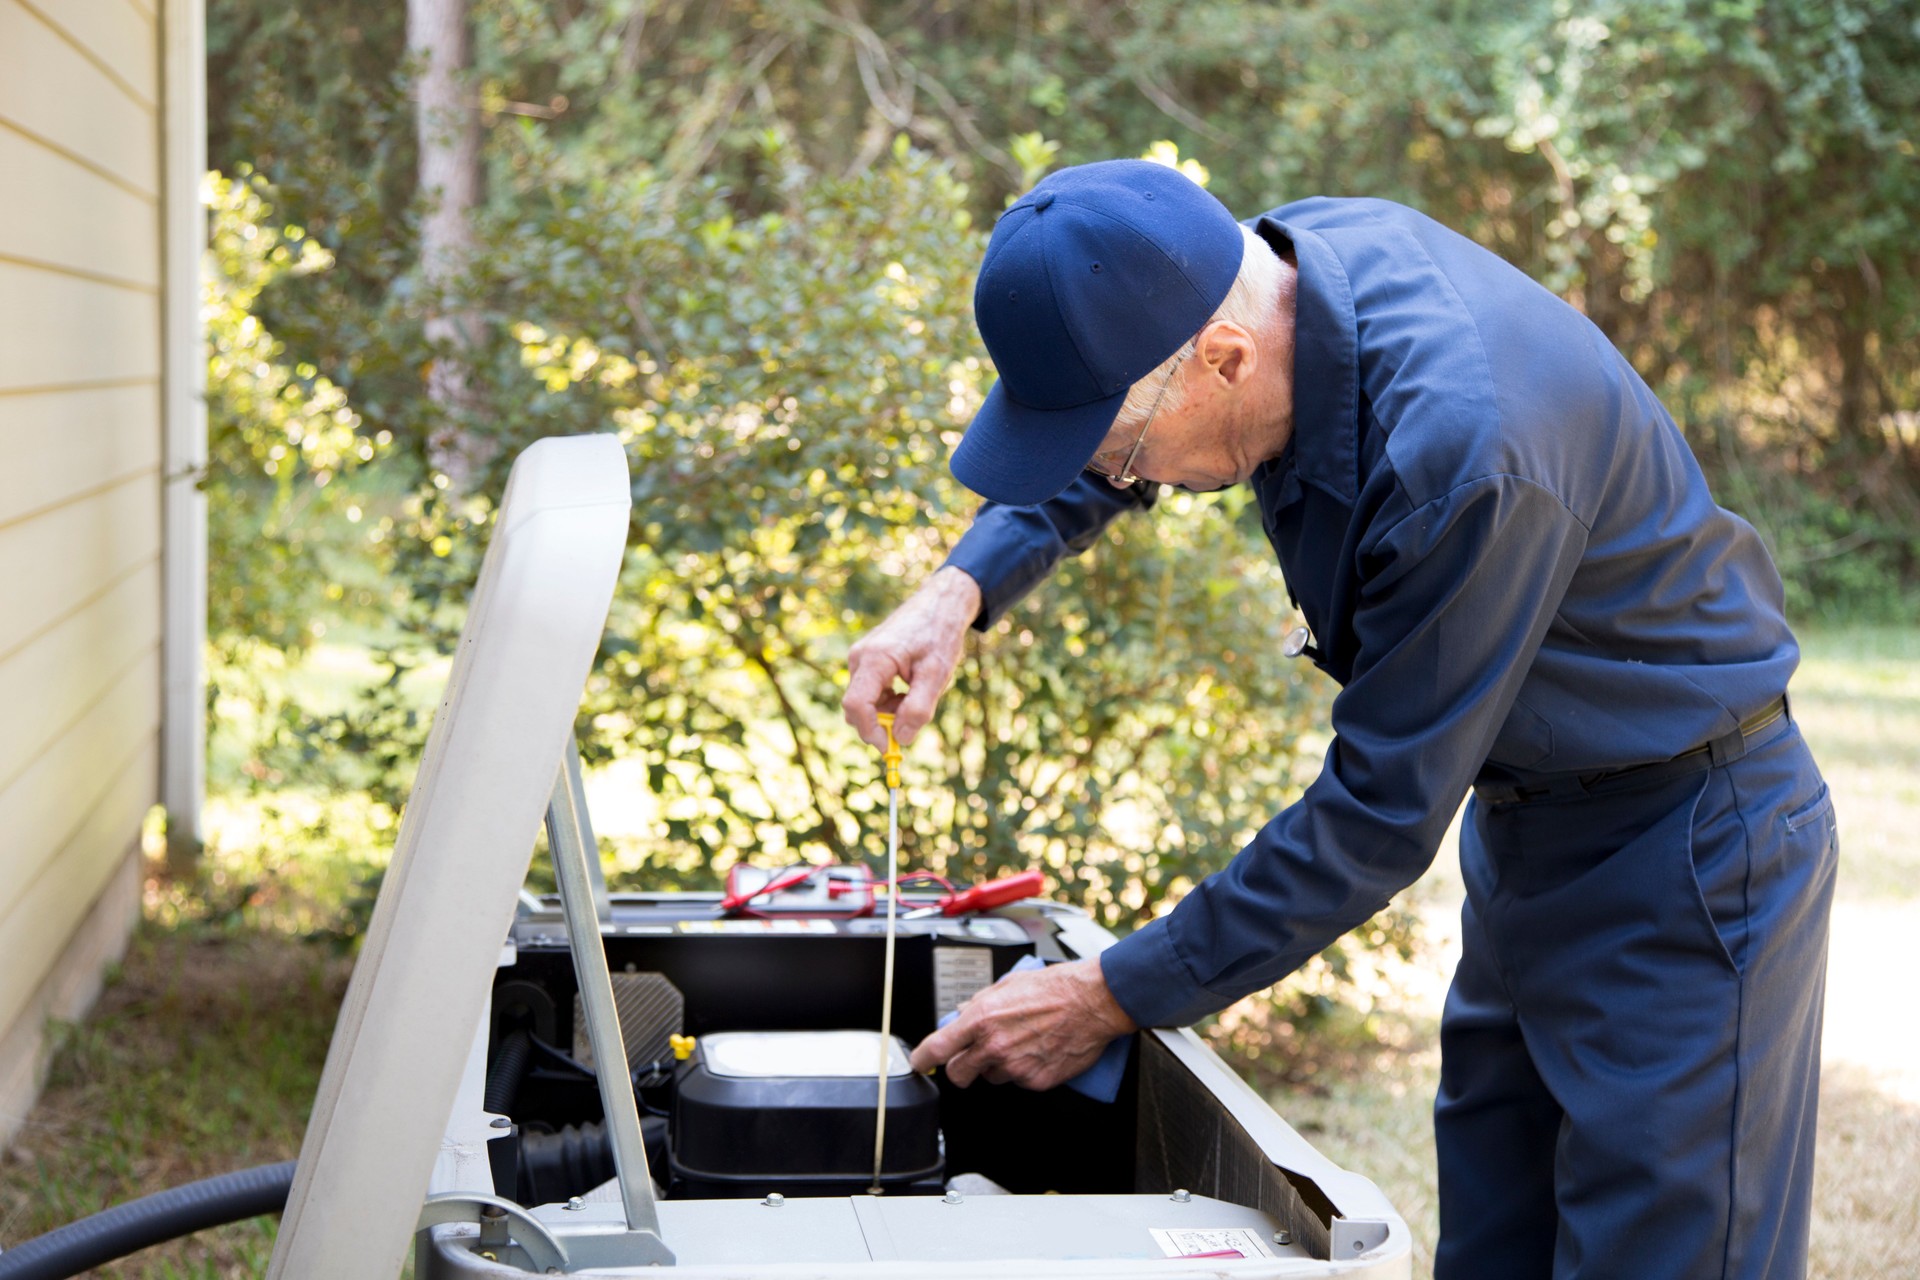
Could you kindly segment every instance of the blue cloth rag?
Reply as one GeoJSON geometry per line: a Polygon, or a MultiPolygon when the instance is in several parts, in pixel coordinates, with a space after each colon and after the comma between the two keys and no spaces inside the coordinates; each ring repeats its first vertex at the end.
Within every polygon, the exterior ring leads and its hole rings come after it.
{"type": "MultiPolygon", "coordinates": [[[[1117,1096],[1130,1055],[1134,1039],[1133,1035],[1124,1035],[1110,1042],[1092,1066],[1067,1082],[1067,1087],[1098,1102],[1112,1103],[1117,1096]]],[[[1002,979],[1015,973],[1045,969],[1047,962],[1032,954],[1020,958],[1002,979]]],[[[958,1011],[946,1013],[939,1021],[938,1027],[944,1028],[958,1017],[958,1011]]]]}

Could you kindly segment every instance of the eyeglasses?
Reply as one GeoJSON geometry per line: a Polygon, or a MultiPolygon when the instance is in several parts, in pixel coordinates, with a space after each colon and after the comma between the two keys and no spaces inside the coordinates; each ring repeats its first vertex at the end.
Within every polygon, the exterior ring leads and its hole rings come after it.
{"type": "Polygon", "coordinates": [[[1119,452],[1118,448],[1094,455],[1085,466],[1085,470],[1105,478],[1117,488],[1129,488],[1140,480],[1132,471],[1136,457],[1154,418],[1180,366],[1194,349],[1190,344],[1170,368],[1159,392],[1152,403],[1141,430],[1118,471],[1111,470],[1100,459],[1119,452]]]}

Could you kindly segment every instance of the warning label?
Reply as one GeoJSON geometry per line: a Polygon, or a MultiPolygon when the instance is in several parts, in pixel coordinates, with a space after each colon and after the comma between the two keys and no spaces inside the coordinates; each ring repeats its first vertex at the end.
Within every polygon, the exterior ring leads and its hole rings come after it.
{"type": "Polygon", "coordinates": [[[1184,1228],[1162,1229],[1154,1228],[1149,1231],[1165,1256],[1183,1258],[1209,1257],[1222,1259],[1275,1257],[1260,1233],[1247,1228],[1184,1228]]]}
{"type": "Polygon", "coordinates": [[[962,1003],[993,983],[992,953],[988,948],[967,946],[936,946],[933,951],[934,965],[934,996],[936,1020],[956,1011],[962,1003]]]}

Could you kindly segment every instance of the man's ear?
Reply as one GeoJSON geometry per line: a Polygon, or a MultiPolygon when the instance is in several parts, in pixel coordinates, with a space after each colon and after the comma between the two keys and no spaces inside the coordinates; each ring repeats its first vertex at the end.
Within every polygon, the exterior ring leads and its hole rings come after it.
{"type": "Polygon", "coordinates": [[[1250,380],[1258,364],[1258,350],[1253,335],[1241,326],[1229,321],[1215,321],[1201,333],[1197,346],[1197,353],[1210,378],[1218,378],[1228,389],[1239,389],[1250,380]]]}

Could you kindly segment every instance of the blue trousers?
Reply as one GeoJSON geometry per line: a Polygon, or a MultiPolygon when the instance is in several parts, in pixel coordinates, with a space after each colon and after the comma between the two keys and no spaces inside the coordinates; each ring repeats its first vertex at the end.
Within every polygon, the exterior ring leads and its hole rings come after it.
{"type": "Polygon", "coordinates": [[[1441,1219],[1436,1279],[1802,1277],[1806,1271],[1828,926],[1838,847],[1831,797],[1796,727],[1784,720],[1740,758],[1688,776],[1571,799],[1470,805],[1462,831],[1464,953],[1444,1009],[1442,1076],[1435,1109],[1441,1219]]]}

